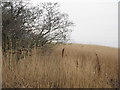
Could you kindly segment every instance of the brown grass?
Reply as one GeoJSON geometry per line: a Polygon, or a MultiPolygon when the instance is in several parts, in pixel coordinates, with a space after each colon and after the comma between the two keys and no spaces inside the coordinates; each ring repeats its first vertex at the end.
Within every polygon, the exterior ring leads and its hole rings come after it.
{"type": "MultiPolygon", "coordinates": [[[[110,88],[117,87],[118,78],[118,50],[115,48],[99,46],[89,45],[69,44],[67,45],[61,45],[57,46],[51,51],[47,51],[47,52],[43,54],[39,49],[33,49],[31,55],[30,54],[26,57],[23,56],[23,58],[17,62],[17,53],[19,52],[10,53],[14,51],[9,51],[6,55],[6,59],[3,55],[3,87],[8,88],[13,88],[11,87],[18,88],[110,88]],[[64,47],[64,53],[62,58],[62,51],[64,47]]],[[[25,55],[23,52],[25,51],[22,51],[23,55],[25,55]]]]}

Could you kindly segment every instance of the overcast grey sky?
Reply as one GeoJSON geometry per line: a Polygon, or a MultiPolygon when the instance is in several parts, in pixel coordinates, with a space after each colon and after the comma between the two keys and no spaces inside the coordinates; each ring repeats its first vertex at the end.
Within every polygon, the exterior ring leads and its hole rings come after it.
{"type": "Polygon", "coordinates": [[[72,28],[73,30],[73,32],[71,34],[71,42],[74,43],[92,44],[102,45],[114,47],[118,47],[118,0],[30,0],[34,3],[43,2],[51,2],[49,1],[59,2],[61,4],[60,8],[62,12],[68,13],[69,17],[69,19],[73,21],[75,24],[76,25],[72,28]]]}

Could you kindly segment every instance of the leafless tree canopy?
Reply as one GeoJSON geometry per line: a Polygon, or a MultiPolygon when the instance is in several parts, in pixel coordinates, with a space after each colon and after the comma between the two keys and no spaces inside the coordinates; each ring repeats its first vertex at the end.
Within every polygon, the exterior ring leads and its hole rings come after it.
{"type": "Polygon", "coordinates": [[[71,31],[71,30],[69,27],[73,25],[73,24],[69,19],[67,14],[65,13],[60,12],[59,7],[60,7],[59,3],[50,3],[52,2],[44,3],[40,3],[40,4],[36,6],[32,6],[29,2],[15,1],[11,2],[3,2],[1,6],[2,6],[2,21],[3,26],[2,28],[3,32],[2,33],[3,47],[4,51],[13,48],[11,49],[15,49],[19,47],[23,47],[30,48],[35,46],[38,47],[42,47],[50,44],[60,43],[67,41],[69,39],[68,36],[71,31]]]}

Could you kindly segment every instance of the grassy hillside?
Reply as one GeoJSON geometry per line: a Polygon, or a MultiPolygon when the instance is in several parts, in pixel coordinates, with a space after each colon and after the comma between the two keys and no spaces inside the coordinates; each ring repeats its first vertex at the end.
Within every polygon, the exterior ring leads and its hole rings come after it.
{"type": "Polygon", "coordinates": [[[118,78],[118,49],[109,47],[91,45],[73,44],[69,44],[65,45],[59,45],[53,48],[53,49],[43,53],[42,51],[38,49],[34,49],[30,52],[26,53],[24,49],[21,53],[14,51],[10,51],[6,53],[6,58],[4,55],[3,58],[3,87],[7,87],[32,88],[99,88],[110,88],[117,87],[118,78]],[[18,56],[20,60],[18,62],[18,56]]]}

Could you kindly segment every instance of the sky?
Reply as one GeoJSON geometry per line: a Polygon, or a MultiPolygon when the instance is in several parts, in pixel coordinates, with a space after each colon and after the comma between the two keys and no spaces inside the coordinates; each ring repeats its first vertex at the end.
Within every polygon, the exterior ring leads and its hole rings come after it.
{"type": "Polygon", "coordinates": [[[67,13],[69,15],[69,19],[75,23],[75,26],[71,28],[73,29],[73,30],[70,36],[71,39],[70,42],[73,43],[90,44],[101,45],[113,47],[118,47],[118,0],[32,0],[30,1],[34,4],[41,2],[59,2],[61,6],[60,5],[60,10],[63,12],[67,13]]]}

